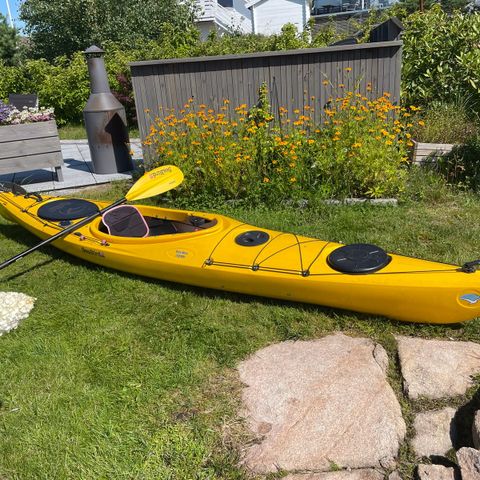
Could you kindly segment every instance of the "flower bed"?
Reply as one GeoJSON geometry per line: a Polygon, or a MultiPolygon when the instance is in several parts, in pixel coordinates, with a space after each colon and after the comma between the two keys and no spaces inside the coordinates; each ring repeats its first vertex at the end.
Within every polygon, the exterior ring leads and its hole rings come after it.
{"type": "Polygon", "coordinates": [[[20,111],[0,101],[0,174],[13,173],[38,169],[48,167],[54,167],[56,175],[58,181],[63,181],[62,167],[63,161],[56,123],[54,119],[52,109],[35,109],[31,108],[20,111]]]}
{"type": "Polygon", "coordinates": [[[245,104],[232,109],[229,101],[225,100],[220,112],[215,112],[204,105],[196,106],[191,99],[179,113],[170,111],[152,121],[150,132],[144,143],[149,150],[152,165],[175,163],[185,172],[187,179],[182,190],[187,196],[205,195],[227,199],[256,199],[273,203],[284,200],[315,197],[332,198],[359,197],[376,198],[396,196],[404,189],[407,175],[408,147],[412,146],[409,121],[410,110],[393,105],[387,92],[382,97],[370,99],[358,93],[349,92],[332,99],[324,112],[323,125],[314,125],[315,98],[311,97],[311,104],[294,111],[294,118],[288,118],[287,110],[280,108],[278,122],[274,121],[268,101],[267,91],[262,89],[258,106],[248,110],[245,104]]]}

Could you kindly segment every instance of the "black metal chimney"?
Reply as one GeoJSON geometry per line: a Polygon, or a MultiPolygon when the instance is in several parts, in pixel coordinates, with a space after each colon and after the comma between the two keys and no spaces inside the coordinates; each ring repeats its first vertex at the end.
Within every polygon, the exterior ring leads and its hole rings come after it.
{"type": "Polygon", "coordinates": [[[84,51],[87,61],[90,76],[91,94],[84,109],[84,117],[90,151],[93,165],[94,173],[101,174],[109,174],[133,170],[133,165],[129,150],[129,140],[125,110],[121,103],[111,94],[103,56],[105,51],[96,46],[92,46],[84,51]]]}

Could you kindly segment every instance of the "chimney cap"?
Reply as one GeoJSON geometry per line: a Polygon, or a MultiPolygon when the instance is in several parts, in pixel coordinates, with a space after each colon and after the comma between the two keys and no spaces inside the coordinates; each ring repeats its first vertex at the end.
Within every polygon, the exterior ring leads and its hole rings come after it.
{"type": "Polygon", "coordinates": [[[95,45],[92,45],[83,52],[86,56],[102,56],[105,52],[104,50],[99,47],[95,45]]]}

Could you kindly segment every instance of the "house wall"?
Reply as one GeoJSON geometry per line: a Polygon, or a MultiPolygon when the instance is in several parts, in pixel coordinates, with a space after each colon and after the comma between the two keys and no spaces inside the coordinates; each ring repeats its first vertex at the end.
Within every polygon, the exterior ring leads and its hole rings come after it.
{"type": "Polygon", "coordinates": [[[247,18],[247,19],[251,19],[251,12],[245,5],[245,0],[233,0],[233,7],[235,11],[236,11],[247,18]]]}
{"type": "Polygon", "coordinates": [[[252,15],[253,32],[255,33],[268,35],[278,33],[280,33],[284,24],[289,23],[295,24],[299,31],[302,32],[310,17],[310,10],[308,4],[308,0],[264,0],[251,7],[252,15]]]}

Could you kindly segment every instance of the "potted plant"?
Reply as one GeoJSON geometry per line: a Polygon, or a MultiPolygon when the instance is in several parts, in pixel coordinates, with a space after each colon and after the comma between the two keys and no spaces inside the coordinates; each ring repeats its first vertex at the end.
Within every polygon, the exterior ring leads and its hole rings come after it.
{"type": "Polygon", "coordinates": [[[0,174],[13,173],[48,167],[54,167],[56,176],[58,181],[63,181],[62,167],[63,161],[57,128],[52,109],[40,108],[25,108],[21,111],[12,106],[0,101],[0,174]]]}

